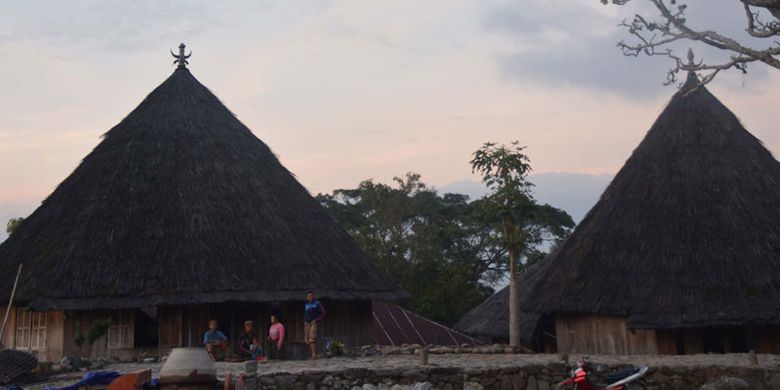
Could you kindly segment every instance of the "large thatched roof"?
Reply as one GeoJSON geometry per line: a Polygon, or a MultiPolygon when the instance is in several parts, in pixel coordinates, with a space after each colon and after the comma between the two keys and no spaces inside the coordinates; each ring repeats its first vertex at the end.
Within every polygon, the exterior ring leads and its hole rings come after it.
{"type": "MultiPolygon", "coordinates": [[[[394,300],[407,295],[388,278],[366,256],[264,144],[184,67],[178,69],[119,124],[105,134],[105,138],[0,247],[0,286],[10,286],[19,261],[25,263],[18,298],[38,309],[72,309],[133,307],[233,300],[258,301],[301,299],[305,290],[314,289],[320,296],[337,299],[394,300]]],[[[1,298],[8,298],[4,287],[1,298]]]]}
{"type": "Polygon", "coordinates": [[[780,323],[780,164],[719,100],[703,87],[691,91],[694,82],[691,78],[686,86],[676,94],[593,208],[556,254],[550,258],[542,279],[522,300],[522,309],[539,313],[566,313],[597,314],[628,317],[629,326],[636,328],[669,328],[753,323],[757,324],[780,323]]]}

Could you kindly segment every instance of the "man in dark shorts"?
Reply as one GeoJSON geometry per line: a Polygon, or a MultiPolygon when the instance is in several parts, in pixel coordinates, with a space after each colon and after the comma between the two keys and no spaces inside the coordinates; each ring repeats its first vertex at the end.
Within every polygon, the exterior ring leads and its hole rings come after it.
{"type": "Polygon", "coordinates": [[[317,324],[325,315],[325,310],[321,303],[317,300],[315,298],[314,292],[308,291],[306,294],[306,301],[304,307],[304,334],[305,342],[310,346],[310,359],[316,359],[317,328],[317,324]]]}
{"type": "Polygon", "coordinates": [[[209,330],[204,334],[203,343],[211,359],[215,361],[220,361],[225,359],[228,339],[218,328],[218,324],[217,321],[212,319],[208,322],[209,330]]]}

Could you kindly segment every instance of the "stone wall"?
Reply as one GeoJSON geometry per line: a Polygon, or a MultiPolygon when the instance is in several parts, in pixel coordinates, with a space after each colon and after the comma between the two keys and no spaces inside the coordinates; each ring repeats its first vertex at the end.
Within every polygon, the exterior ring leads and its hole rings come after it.
{"type": "MultiPolygon", "coordinates": [[[[440,389],[445,390],[466,389],[470,390],[489,389],[549,390],[569,375],[570,367],[561,363],[544,364],[490,369],[433,367],[408,369],[372,369],[356,368],[334,371],[316,371],[312,370],[295,373],[277,372],[272,374],[250,375],[243,374],[231,379],[233,388],[247,390],[276,389],[291,389],[312,390],[316,389],[379,390],[421,390],[440,389]]],[[[738,378],[737,383],[744,383],[747,389],[763,390],[780,389],[780,368],[769,369],[764,367],[711,367],[662,367],[652,368],[644,381],[646,389],[683,390],[700,390],[704,386],[726,378],[738,378]]],[[[621,368],[603,366],[601,370],[606,371],[621,368]]],[[[733,386],[722,389],[741,389],[733,386]]],[[[704,387],[715,389],[722,387],[704,387]]]]}

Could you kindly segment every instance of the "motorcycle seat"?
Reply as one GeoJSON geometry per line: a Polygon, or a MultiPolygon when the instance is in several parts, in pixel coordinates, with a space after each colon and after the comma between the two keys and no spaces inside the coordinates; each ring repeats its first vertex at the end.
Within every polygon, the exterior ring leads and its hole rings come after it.
{"type": "Polygon", "coordinates": [[[641,370],[635,367],[629,367],[611,373],[607,373],[602,375],[601,376],[602,381],[610,384],[621,380],[635,374],[641,370]]]}

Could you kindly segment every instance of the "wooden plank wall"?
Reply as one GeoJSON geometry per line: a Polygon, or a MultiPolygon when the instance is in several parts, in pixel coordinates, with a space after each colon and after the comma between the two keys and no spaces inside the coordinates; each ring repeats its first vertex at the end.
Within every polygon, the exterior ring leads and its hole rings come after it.
{"type": "MultiPolygon", "coordinates": [[[[16,311],[14,307],[12,307],[6,327],[5,334],[1,340],[2,344],[8,348],[14,348],[15,344],[16,315],[16,311]]],[[[7,307],[8,306],[0,305],[0,320],[1,322],[5,316],[7,307]]],[[[3,324],[0,322],[0,328],[3,324]]]]}
{"type": "MultiPolygon", "coordinates": [[[[45,317],[46,330],[43,336],[42,348],[34,350],[27,345],[23,346],[17,342],[17,307],[12,307],[2,342],[5,347],[10,348],[19,349],[32,352],[41,362],[54,362],[59,360],[63,356],[64,333],[64,320],[65,316],[63,312],[50,312],[44,313],[45,317]]],[[[4,318],[6,311],[6,305],[0,308],[0,322],[4,318]]]]}
{"type": "Polygon", "coordinates": [[[182,346],[184,341],[183,336],[183,315],[181,307],[172,306],[158,307],[159,333],[159,348],[170,348],[182,346]]]}
{"type": "Polygon", "coordinates": [[[100,310],[98,311],[90,311],[68,312],[65,318],[64,325],[64,346],[63,351],[65,355],[81,357],[93,359],[99,357],[116,358],[122,361],[130,361],[135,360],[145,352],[151,349],[134,348],[134,335],[132,331],[134,327],[134,312],[130,310],[123,311],[119,310],[100,310]],[[75,342],[80,329],[82,334],[87,335],[89,331],[96,322],[108,318],[116,317],[120,312],[130,317],[129,326],[131,330],[128,336],[129,340],[129,347],[113,347],[109,346],[108,337],[108,332],[99,338],[91,345],[84,343],[80,346],[75,342]]]}
{"type": "Polygon", "coordinates": [[[760,327],[755,329],[756,347],[756,352],[761,353],[776,354],[780,354],[780,327],[776,326],[770,326],[766,327],[760,327]]]}
{"type": "MultiPolygon", "coordinates": [[[[241,331],[245,320],[255,321],[255,330],[264,340],[270,323],[270,315],[278,312],[287,330],[287,338],[291,348],[305,349],[303,326],[303,302],[285,302],[274,304],[245,304],[241,303],[207,304],[182,307],[162,307],[158,309],[159,327],[159,349],[164,350],[180,346],[201,346],[203,334],[210,319],[215,318],[221,322],[220,328],[230,337],[232,351],[236,350],[237,336],[241,331]]],[[[134,348],[134,310],[118,311],[100,310],[102,311],[56,312],[46,312],[47,325],[45,348],[35,352],[41,361],[58,361],[65,355],[89,358],[114,357],[124,361],[135,360],[145,352],[158,352],[156,348],[134,348]],[[96,321],[117,316],[120,312],[130,319],[128,339],[129,347],[111,347],[106,333],[91,345],[77,345],[76,340],[79,330],[83,335],[87,334],[96,321]]],[[[338,339],[344,342],[347,347],[357,347],[373,343],[373,319],[371,313],[371,302],[355,302],[322,300],[327,312],[326,318],[321,322],[318,334],[321,349],[325,340],[338,339]]],[[[16,311],[14,307],[9,316],[9,321],[3,343],[10,348],[16,348],[16,311]]],[[[0,311],[0,320],[5,313],[4,306],[0,311]]]]}
{"type": "MultiPolygon", "coordinates": [[[[237,338],[242,330],[244,321],[251,320],[255,323],[255,331],[265,339],[269,325],[272,312],[278,314],[285,327],[288,343],[304,345],[303,302],[284,302],[273,304],[256,304],[234,303],[196,305],[178,308],[167,308],[160,310],[160,330],[165,329],[164,334],[170,334],[176,327],[173,321],[181,321],[182,346],[198,347],[202,345],[202,339],[210,319],[217,319],[223,332],[229,337],[232,350],[237,351],[237,338]],[[180,317],[172,314],[176,309],[182,313],[180,317]]],[[[371,302],[323,301],[322,302],[326,309],[326,317],[320,324],[318,335],[320,340],[338,339],[344,342],[347,347],[360,346],[373,343],[373,319],[371,313],[371,302]]],[[[160,347],[172,347],[171,342],[160,347]]],[[[161,343],[165,339],[161,336],[161,343]]]]}
{"type": "Polygon", "coordinates": [[[619,355],[648,354],[658,354],[655,331],[651,330],[640,330],[630,331],[627,327],[625,318],[597,316],[561,316],[556,318],[556,332],[558,351],[568,353],[619,355]]]}

